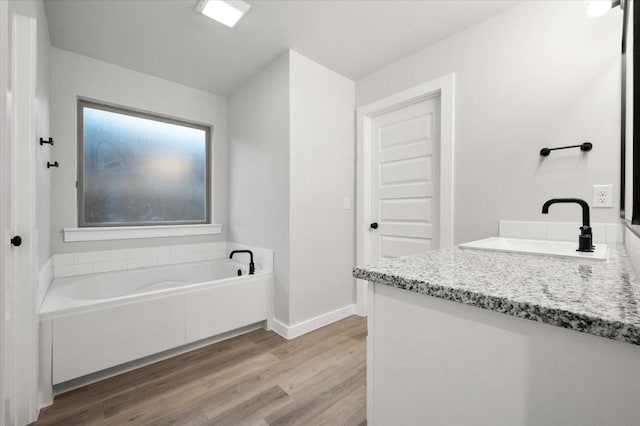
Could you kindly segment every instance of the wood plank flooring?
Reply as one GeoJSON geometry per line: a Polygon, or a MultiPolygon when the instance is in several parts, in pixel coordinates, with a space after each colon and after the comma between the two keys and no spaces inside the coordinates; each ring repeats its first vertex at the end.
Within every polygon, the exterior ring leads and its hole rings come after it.
{"type": "Polygon", "coordinates": [[[352,316],[293,340],[287,340],[272,332],[258,330],[65,393],[56,397],[53,405],[42,410],[36,425],[215,425],[227,426],[303,425],[352,426],[366,425],[366,389],[365,385],[366,319],[352,316]]]}

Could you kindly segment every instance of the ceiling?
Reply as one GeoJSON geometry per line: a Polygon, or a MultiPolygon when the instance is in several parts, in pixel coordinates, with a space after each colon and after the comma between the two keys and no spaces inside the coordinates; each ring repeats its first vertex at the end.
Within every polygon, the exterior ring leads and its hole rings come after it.
{"type": "Polygon", "coordinates": [[[502,11],[515,4],[509,0],[490,1],[316,0],[250,0],[251,9],[235,28],[228,28],[195,12],[196,0],[44,0],[53,46],[210,92],[227,95],[262,68],[290,48],[351,79],[356,80],[405,56],[502,11]]]}

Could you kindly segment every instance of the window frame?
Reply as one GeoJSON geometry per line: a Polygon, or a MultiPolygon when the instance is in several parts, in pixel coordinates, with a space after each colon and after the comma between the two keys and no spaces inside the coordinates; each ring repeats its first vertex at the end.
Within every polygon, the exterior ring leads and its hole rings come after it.
{"type": "Polygon", "coordinates": [[[191,226],[196,225],[212,225],[212,172],[211,168],[212,162],[212,126],[205,124],[193,122],[166,116],[159,114],[88,99],[77,97],[77,170],[76,181],[77,203],[77,226],[82,229],[99,228],[155,227],[185,225],[191,226]],[[136,117],[197,129],[205,132],[205,215],[205,220],[192,221],[134,222],[89,223],[84,220],[84,121],[83,111],[85,107],[136,117]]]}

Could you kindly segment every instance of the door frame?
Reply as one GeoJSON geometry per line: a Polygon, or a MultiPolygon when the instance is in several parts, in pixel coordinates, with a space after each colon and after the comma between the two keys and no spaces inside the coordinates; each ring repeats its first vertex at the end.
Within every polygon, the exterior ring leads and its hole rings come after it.
{"type": "MultiPolygon", "coordinates": [[[[370,251],[371,237],[367,224],[371,221],[371,151],[371,120],[380,115],[421,101],[436,96],[440,96],[440,200],[439,213],[440,225],[440,248],[453,247],[454,235],[454,105],[455,74],[451,73],[441,77],[357,108],[356,114],[357,126],[356,156],[357,160],[356,171],[357,208],[356,221],[356,260],[358,265],[371,264],[371,255],[370,251]]],[[[367,315],[367,281],[357,279],[356,290],[356,310],[359,315],[367,315]]]]}
{"type": "Polygon", "coordinates": [[[37,256],[36,211],[36,99],[37,23],[35,19],[15,12],[11,3],[3,1],[0,10],[0,19],[3,24],[1,33],[3,41],[0,45],[0,100],[3,104],[0,113],[0,154],[0,195],[3,206],[0,210],[0,314],[0,363],[0,425],[13,426],[32,423],[38,417],[38,328],[36,270],[38,262],[37,256]],[[8,242],[13,235],[22,235],[22,244],[18,250],[8,242]],[[6,208],[6,201],[11,196],[10,209],[6,208]]]}
{"type": "Polygon", "coordinates": [[[13,126],[13,166],[12,175],[14,185],[10,188],[12,192],[14,232],[22,237],[22,245],[15,250],[14,308],[15,350],[15,415],[17,424],[26,424],[36,421],[39,409],[38,398],[38,326],[37,269],[38,261],[37,252],[38,240],[36,220],[36,178],[37,116],[36,100],[37,96],[37,22],[35,18],[17,13],[13,14],[13,97],[14,103],[13,126]]]}
{"type": "Polygon", "coordinates": [[[6,201],[9,195],[10,175],[9,142],[10,134],[9,130],[10,120],[7,109],[10,98],[9,90],[11,43],[11,16],[8,2],[0,1],[0,8],[0,424],[4,424],[7,419],[7,409],[5,401],[12,402],[12,394],[6,386],[6,351],[11,350],[12,346],[6,340],[5,324],[6,312],[6,276],[5,278],[7,252],[10,248],[8,242],[10,237],[7,233],[8,214],[6,201]]]}

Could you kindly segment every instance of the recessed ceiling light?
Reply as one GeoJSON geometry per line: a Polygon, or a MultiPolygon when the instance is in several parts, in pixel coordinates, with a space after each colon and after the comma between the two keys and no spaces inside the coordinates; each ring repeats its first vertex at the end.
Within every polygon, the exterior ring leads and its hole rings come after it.
{"type": "Polygon", "coordinates": [[[590,17],[598,17],[603,15],[607,13],[612,7],[612,0],[590,0],[587,12],[590,17]]]}
{"type": "Polygon", "coordinates": [[[219,22],[231,28],[235,26],[245,13],[249,10],[250,6],[249,4],[241,0],[200,0],[197,6],[197,10],[206,16],[219,22]]]}

